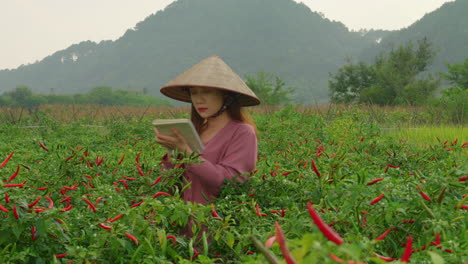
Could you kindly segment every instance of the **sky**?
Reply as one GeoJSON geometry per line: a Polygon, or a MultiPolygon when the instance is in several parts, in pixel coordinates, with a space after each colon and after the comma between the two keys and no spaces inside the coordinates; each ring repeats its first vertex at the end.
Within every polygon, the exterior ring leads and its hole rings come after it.
{"type": "MultiPolygon", "coordinates": [[[[158,11],[163,9],[175,0],[68,0],[0,0],[0,69],[13,69],[23,64],[25,65],[39,61],[57,51],[65,49],[71,45],[88,40],[99,42],[103,40],[115,40],[124,34],[127,29],[132,28],[139,22],[158,11]]],[[[328,19],[341,22],[351,30],[368,29],[377,29],[396,30],[407,27],[421,18],[427,13],[434,11],[445,3],[454,0],[294,0],[306,4],[312,11],[320,12],[328,19]]]]}

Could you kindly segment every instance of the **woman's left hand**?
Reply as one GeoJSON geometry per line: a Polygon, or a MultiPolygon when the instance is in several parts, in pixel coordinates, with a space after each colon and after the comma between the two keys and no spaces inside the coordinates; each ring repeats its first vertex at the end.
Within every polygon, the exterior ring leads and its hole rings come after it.
{"type": "Polygon", "coordinates": [[[192,149],[189,146],[186,141],[177,129],[173,128],[172,131],[174,133],[173,135],[161,134],[155,127],[154,130],[156,137],[156,142],[158,143],[169,150],[176,150],[180,152],[183,152],[189,155],[192,153],[192,149]]]}

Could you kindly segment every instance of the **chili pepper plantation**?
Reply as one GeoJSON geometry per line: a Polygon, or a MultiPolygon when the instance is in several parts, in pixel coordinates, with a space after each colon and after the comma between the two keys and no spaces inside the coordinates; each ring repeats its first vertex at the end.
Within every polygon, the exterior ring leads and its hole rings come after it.
{"type": "MultiPolygon", "coordinates": [[[[257,125],[259,149],[257,168],[244,183],[226,182],[219,198],[205,205],[184,203],[180,194],[188,187],[182,180],[183,167],[162,171],[160,161],[166,150],[155,143],[151,123],[154,118],[187,117],[185,110],[139,115],[114,114],[101,119],[93,115],[66,119],[53,117],[50,109],[0,124],[0,263],[389,263],[468,263],[468,182],[468,134],[464,128],[455,136],[440,136],[424,143],[399,138],[382,130],[382,124],[371,118],[370,111],[354,107],[322,112],[304,108],[286,107],[251,113],[257,125]],[[180,234],[190,220],[195,235],[191,240],[180,234]]],[[[172,161],[177,164],[196,164],[198,157],[194,155],[172,161]]]]}

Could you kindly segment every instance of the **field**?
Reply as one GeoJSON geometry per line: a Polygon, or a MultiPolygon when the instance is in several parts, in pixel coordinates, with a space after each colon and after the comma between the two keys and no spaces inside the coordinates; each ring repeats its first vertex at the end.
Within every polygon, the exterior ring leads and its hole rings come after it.
{"type": "MultiPolygon", "coordinates": [[[[468,187],[468,133],[466,127],[447,124],[427,112],[410,109],[380,109],[360,107],[260,108],[252,113],[259,130],[259,151],[257,168],[246,183],[227,182],[219,199],[206,206],[184,203],[180,197],[185,187],[180,184],[181,168],[162,172],[160,162],[165,150],[155,143],[150,120],[159,117],[187,117],[187,108],[148,108],[49,106],[32,113],[13,109],[0,109],[0,176],[3,182],[0,186],[0,263],[383,263],[409,260],[413,263],[467,263],[468,239],[468,187]],[[180,234],[190,220],[197,237],[189,240],[180,234]]],[[[184,157],[184,163],[196,162],[196,157],[184,157]]]]}

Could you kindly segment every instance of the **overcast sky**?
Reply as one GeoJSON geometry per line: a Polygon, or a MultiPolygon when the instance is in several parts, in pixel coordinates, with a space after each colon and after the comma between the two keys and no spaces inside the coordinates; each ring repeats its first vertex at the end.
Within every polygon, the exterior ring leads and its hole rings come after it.
{"type": "MultiPolygon", "coordinates": [[[[0,0],[0,69],[15,68],[23,64],[32,63],[76,43],[87,40],[98,42],[102,40],[114,40],[123,35],[126,30],[133,27],[148,16],[164,8],[175,0],[31,0],[0,0]]],[[[329,19],[339,21],[346,25],[349,29],[356,30],[366,28],[395,30],[409,26],[427,13],[432,12],[443,4],[454,0],[296,0],[304,3],[313,11],[321,12],[329,19]]]]}

